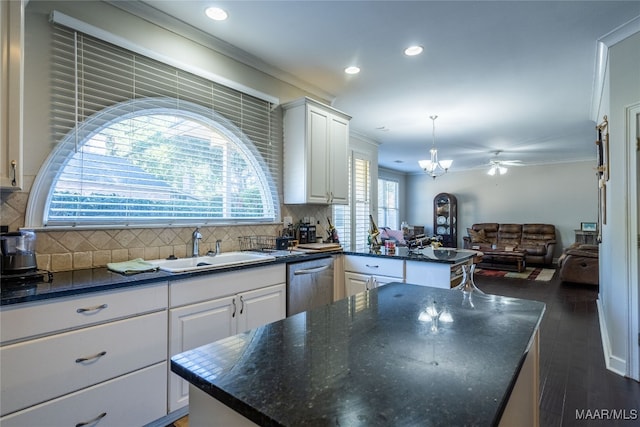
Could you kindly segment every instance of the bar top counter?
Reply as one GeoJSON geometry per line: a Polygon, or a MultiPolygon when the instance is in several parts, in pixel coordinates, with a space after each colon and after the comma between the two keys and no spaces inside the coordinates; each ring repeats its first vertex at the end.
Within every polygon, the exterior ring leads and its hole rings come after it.
{"type": "Polygon", "coordinates": [[[444,247],[440,248],[433,248],[429,246],[422,248],[417,248],[410,250],[405,247],[398,247],[394,249],[393,253],[388,253],[386,248],[382,247],[378,252],[373,252],[369,251],[363,252],[344,251],[344,255],[350,255],[399,259],[411,261],[418,261],[454,264],[467,261],[472,258],[478,256],[482,256],[482,252],[474,250],[464,249],[448,248],[444,247]]]}
{"type": "Polygon", "coordinates": [[[324,425],[358,426],[405,425],[441,426],[465,425],[484,426],[498,425],[530,352],[537,351],[535,339],[546,306],[540,302],[489,295],[467,294],[457,290],[446,290],[401,283],[392,283],[289,318],[176,355],[171,359],[171,370],[192,383],[191,417],[198,417],[198,411],[204,410],[202,397],[196,404],[193,393],[206,397],[204,406],[222,404],[257,424],[273,426],[324,425]]]}

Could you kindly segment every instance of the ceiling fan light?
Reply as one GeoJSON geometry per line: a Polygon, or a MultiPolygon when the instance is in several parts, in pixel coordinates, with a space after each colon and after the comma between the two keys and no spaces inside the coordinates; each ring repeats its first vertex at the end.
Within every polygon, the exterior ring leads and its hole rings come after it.
{"type": "Polygon", "coordinates": [[[497,167],[495,166],[490,166],[492,167],[488,170],[487,174],[491,176],[494,176],[496,173],[497,167]]]}
{"type": "Polygon", "coordinates": [[[509,169],[503,166],[499,166],[501,167],[498,167],[499,175],[503,175],[507,173],[508,170],[509,169]]]}

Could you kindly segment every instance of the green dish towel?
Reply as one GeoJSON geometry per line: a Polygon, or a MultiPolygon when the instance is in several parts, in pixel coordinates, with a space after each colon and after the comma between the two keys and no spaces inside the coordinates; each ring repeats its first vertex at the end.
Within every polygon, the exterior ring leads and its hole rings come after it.
{"type": "Polygon", "coordinates": [[[158,267],[150,263],[145,261],[141,258],[140,258],[127,261],[114,263],[107,263],[107,268],[113,271],[118,272],[124,274],[134,274],[138,273],[154,271],[158,269],[158,267]]]}

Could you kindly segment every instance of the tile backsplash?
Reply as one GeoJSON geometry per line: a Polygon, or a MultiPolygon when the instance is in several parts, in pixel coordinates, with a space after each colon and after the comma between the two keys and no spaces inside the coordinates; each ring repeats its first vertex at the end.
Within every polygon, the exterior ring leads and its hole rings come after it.
{"type": "MultiPolygon", "coordinates": [[[[171,255],[178,257],[190,255],[194,227],[169,227],[165,228],[142,228],[78,230],[36,230],[36,252],[38,268],[51,271],[63,271],[101,267],[110,262],[124,261],[136,258],[151,259],[165,258],[171,255]]],[[[240,250],[239,237],[257,235],[278,236],[282,230],[282,224],[255,225],[203,226],[200,230],[203,237],[200,243],[200,253],[204,254],[210,249],[215,249],[215,240],[222,239],[222,252],[240,250]]],[[[9,231],[16,231],[23,227],[28,197],[28,193],[22,192],[3,193],[0,209],[0,224],[9,226],[9,231]]],[[[281,216],[292,216],[295,222],[304,217],[314,217],[321,221],[318,227],[318,236],[323,238],[326,218],[331,212],[331,207],[304,205],[287,205],[281,207],[281,216]]]]}

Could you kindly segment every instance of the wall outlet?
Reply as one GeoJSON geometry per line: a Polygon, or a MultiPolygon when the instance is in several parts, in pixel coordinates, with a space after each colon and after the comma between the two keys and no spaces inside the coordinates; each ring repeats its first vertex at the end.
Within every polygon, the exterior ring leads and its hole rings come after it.
{"type": "Polygon", "coordinates": [[[301,221],[305,224],[308,224],[309,222],[309,217],[303,217],[303,221],[301,221]]]}
{"type": "Polygon", "coordinates": [[[310,217],[309,220],[309,224],[315,225],[316,224],[316,220],[315,217],[310,217]]]}

